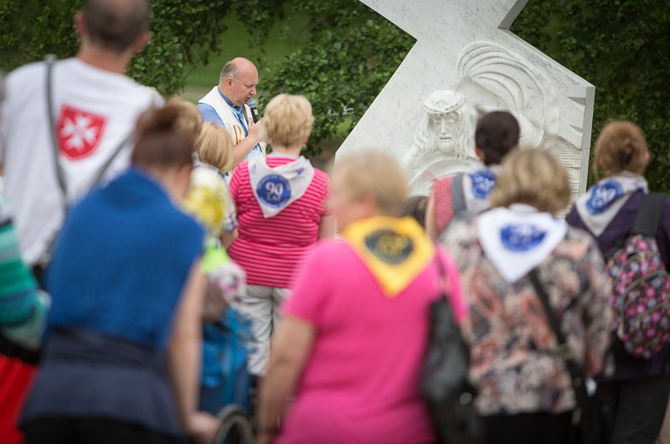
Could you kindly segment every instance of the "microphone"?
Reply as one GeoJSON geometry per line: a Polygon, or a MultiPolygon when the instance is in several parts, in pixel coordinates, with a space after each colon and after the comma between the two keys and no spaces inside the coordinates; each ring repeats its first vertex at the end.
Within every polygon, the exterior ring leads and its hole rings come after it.
{"type": "Polygon", "coordinates": [[[260,120],[260,116],[257,108],[257,104],[255,99],[251,98],[247,103],[247,106],[249,106],[251,112],[252,118],[254,123],[256,123],[260,120]]]}

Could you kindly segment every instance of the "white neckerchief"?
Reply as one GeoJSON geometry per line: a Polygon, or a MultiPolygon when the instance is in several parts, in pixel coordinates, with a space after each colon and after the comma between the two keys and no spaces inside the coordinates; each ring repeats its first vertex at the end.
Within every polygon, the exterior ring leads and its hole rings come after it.
{"type": "Polygon", "coordinates": [[[623,171],[600,181],[576,200],[576,208],[581,219],[592,233],[596,236],[601,235],[633,193],[640,191],[647,193],[648,189],[647,182],[643,177],[627,171],[623,171]]]}
{"type": "Polygon", "coordinates": [[[477,221],[477,227],[479,239],[485,254],[504,279],[509,283],[515,282],[540,264],[554,249],[567,233],[567,224],[564,220],[556,218],[549,214],[541,212],[530,206],[521,204],[514,204],[507,208],[496,208],[480,215],[477,221]]]}
{"type": "Polygon", "coordinates": [[[463,189],[465,205],[467,210],[476,213],[482,212],[490,207],[489,197],[490,193],[495,186],[500,167],[498,165],[494,165],[487,167],[480,163],[466,170],[463,175],[463,189]]]}
{"type": "Polygon", "coordinates": [[[265,218],[273,217],[293,202],[303,196],[312,180],[315,173],[314,169],[310,162],[302,156],[289,163],[273,168],[267,165],[265,156],[258,156],[248,161],[248,168],[252,190],[259,204],[265,218]]]}

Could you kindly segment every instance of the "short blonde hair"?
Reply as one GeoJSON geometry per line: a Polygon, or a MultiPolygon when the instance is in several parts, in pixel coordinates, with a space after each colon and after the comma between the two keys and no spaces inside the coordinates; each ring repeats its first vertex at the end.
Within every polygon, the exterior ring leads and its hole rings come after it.
{"type": "Polygon", "coordinates": [[[380,150],[372,150],[355,154],[338,161],[335,165],[334,172],[342,181],[347,192],[352,199],[357,200],[371,195],[377,203],[377,207],[383,215],[395,217],[402,215],[405,203],[408,197],[409,189],[405,175],[399,163],[390,155],[380,150]]]}
{"type": "Polygon", "coordinates": [[[233,158],[233,145],[230,135],[224,127],[211,122],[205,122],[202,126],[201,132],[195,144],[196,150],[202,162],[209,164],[224,172],[226,172],[232,168],[233,158]]]}
{"type": "Polygon", "coordinates": [[[314,119],[310,102],[303,96],[284,94],[279,94],[270,100],[265,109],[262,121],[262,131],[261,138],[272,144],[288,147],[300,146],[305,143],[312,130],[314,119]]]}
{"type": "Polygon", "coordinates": [[[505,158],[495,187],[491,193],[490,199],[492,207],[506,207],[515,203],[522,203],[530,205],[541,211],[556,215],[569,204],[571,193],[567,171],[554,156],[545,150],[537,148],[514,150],[505,158]]]}
{"type": "Polygon", "coordinates": [[[642,175],[645,171],[649,160],[647,143],[641,128],[634,123],[629,121],[612,121],[603,128],[596,142],[594,160],[592,169],[595,176],[599,177],[599,170],[601,167],[607,176],[625,170],[642,175]]]}
{"type": "Polygon", "coordinates": [[[199,137],[203,123],[202,115],[195,105],[193,103],[176,96],[169,99],[166,103],[167,106],[174,107],[178,112],[178,118],[176,124],[176,129],[188,138],[194,142],[199,137]]]}

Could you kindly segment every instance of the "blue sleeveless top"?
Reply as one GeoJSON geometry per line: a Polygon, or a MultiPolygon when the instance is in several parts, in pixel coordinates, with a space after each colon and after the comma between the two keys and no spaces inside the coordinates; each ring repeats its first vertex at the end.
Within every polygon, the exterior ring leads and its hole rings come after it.
{"type": "Polygon", "coordinates": [[[184,286],[193,263],[202,252],[204,231],[193,219],[174,206],[166,193],[150,175],[137,168],[132,168],[103,188],[94,191],[71,210],[56,246],[47,277],[47,287],[53,301],[47,324],[47,336],[53,328],[80,329],[88,330],[133,342],[146,347],[161,350],[166,348],[174,315],[184,286]]]}

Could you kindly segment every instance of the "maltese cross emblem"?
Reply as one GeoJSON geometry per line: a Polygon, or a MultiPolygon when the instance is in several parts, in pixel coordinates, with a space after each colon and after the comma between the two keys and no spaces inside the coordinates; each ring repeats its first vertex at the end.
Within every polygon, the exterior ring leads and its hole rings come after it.
{"type": "Polygon", "coordinates": [[[95,151],[100,141],[107,120],[103,117],[68,105],[63,105],[57,124],[57,132],[61,153],[71,160],[77,160],[85,158],[95,151]]]}

